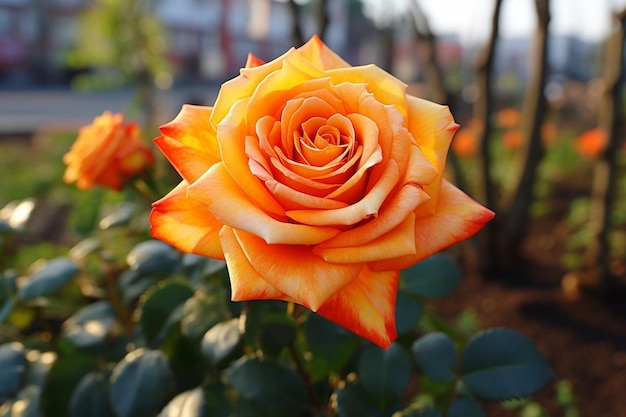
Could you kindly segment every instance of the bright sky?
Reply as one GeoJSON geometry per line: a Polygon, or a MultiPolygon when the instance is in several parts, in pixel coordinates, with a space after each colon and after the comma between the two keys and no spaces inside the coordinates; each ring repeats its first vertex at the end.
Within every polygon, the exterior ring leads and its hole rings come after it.
{"type": "MultiPolygon", "coordinates": [[[[462,39],[479,42],[487,37],[489,29],[494,0],[418,0],[428,18],[433,31],[437,34],[454,32],[460,34],[462,39]]],[[[599,40],[605,37],[610,26],[610,12],[626,6],[626,0],[551,0],[551,32],[561,34],[574,34],[586,40],[599,40]]],[[[536,25],[534,0],[504,0],[500,22],[501,34],[505,36],[516,36],[532,34],[536,25]]],[[[361,0],[371,7],[375,15],[383,15],[391,9],[400,10],[405,8],[410,0],[361,0]]]]}

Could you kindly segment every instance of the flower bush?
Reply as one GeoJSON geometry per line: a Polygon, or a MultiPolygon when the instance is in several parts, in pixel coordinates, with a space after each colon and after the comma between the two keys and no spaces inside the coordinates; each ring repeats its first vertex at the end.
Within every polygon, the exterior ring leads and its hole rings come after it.
{"type": "MultiPolygon", "coordinates": [[[[453,291],[462,278],[462,268],[443,249],[472,235],[494,215],[444,179],[446,152],[457,126],[446,108],[405,94],[403,84],[375,66],[350,67],[317,38],[267,64],[252,56],[239,76],[223,85],[214,107],[185,106],[174,121],[164,125],[156,143],[183,177],[179,185],[150,207],[145,186],[138,195],[129,186],[124,201],[106,211],[96,227],[64,255],[39,261],[20,271],[10,268],[11,258],[2,252],[0,276],[0,322],[7,322],[0,338],[0,415],[55,416],[269,416],[273,417],[370,416],[484,416],[482,403],[530,396],[554,377],[540,351],[523,335],[510,329],[482,329],[442,322],[429,305],[453,291]]],[[[142,167],[148,176],[156,173],[132,123],[123,125],[121,117],[105,113],[82,131],[65,160],[69,177],[84,189],[95,185],[120,191],[142,167]]],[[[36,209],[33,200],[8,203],[0,212],[0,241],[5,249],[26,229],[36,209]]]]}

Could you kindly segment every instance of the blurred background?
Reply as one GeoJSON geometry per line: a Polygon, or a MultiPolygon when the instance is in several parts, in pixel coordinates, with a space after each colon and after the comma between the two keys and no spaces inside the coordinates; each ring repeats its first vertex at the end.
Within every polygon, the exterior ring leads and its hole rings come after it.
{"type": "MultiPolygon", "coordinates": [[[[485,327],[502,325],[519,329],[536,341],[571,394],[566,405],[555,397],[554,389],[539,397],[549,410],[527,415],[626,416],[626,290],[626,121],[624,113],[624,28],[626,24],[626,0],[49,0],[0,0],[0,204],[33,196],[44,201],[45,215],[36,218],[25,240],[39,245],[30,258],[67,248],[95,227],[98,205],[87,195],[63,184],[61,158],[76,137],[76,130],[104,110],[119,111],[142,122],[146,141],[158,135],[157,127],[173,119],[183,103],[211,105],[222,82],[237,75],[250,51],[267,62],[316,34],[351,65],[375,63],[407,84],[409,93],[448,105],[461,127],[452,143],[447,174],[463,190],[498,213],[497,217],[472,243],[451,249],[463,264],[467,278],[458,291],[436,307],[444,317],[459,317],[485,327]]],[[[17,259],[18,267],[33,259],[17,259]]]]}

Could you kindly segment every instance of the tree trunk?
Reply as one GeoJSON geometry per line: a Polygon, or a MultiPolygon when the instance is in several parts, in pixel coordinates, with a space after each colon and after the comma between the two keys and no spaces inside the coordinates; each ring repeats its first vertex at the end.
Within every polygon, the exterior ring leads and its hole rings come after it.
{"type": "Polygon", "coordinates": [[[624,120],[622,114],[622,92],[623,88],[622,77],[624,70],[624,56],[626,20],[626,8],[616,15],[617,26],[607,41],[604,96],[600,113],[600,125],[605,129],[607,136],[607,142],[593,173],[592,196],[590,220],[591,243],[586,254],[586,265],[596,279],[595,284],[599,286],[601,290],[609,291],[615,286],[610,267],[610,245],[609,236],[611,229],[611,214],[616,192],[616,180],[618,165],[617,157],[619,149],[618,143],[623,131],[624,120]]]}
{"type": "Polygon", "coordinates": [[[549,8],[549,0],[535,0],[538,21],[538,25],[535,37],[535,54],[528,87],[524,111],[524,133],[526,137],[526,145],[521,175],[518,182],[507,210],[497,216],[496,224],[498,228],[497,236],[491,236],[497,240],[492,246],[498,251],[491,254],[493,265],[492,272],[506,271],[510,272],[519,268],[522,263],[521,244],[527,233],[530,219],[530,209],[533,199],[539,164],[542,160],[545,152],[540,133],[547,107],[544,91],[548,72],[548,28],[550,19],[549,8]]]}
{"type": "Polygon", "coordinates": [[[300,7],[295,0],[289,0],[289,4],[292,18],[292,35],[294,44],[299,47],[304,43],[304,35],[303,35],[300,23],[300,7]]]}

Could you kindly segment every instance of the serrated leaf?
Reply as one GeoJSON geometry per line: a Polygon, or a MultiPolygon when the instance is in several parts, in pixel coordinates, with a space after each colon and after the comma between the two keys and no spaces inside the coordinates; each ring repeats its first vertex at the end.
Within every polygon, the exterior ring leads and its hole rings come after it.
{"type": "Polygon", "coordinates": [[[170,246],[158,240],[148,240],[140,243],[133,248],[128,254],[126,259],[130,269],[142,275],[166,276],[175,272],[180,267],[180,257],[178,252],[170,246]]]}
{"type": "Polygon", "coordinates": [[[214,365],[220,362],[231,354],[239,344],[241,340],[241,335],[239,327],[239,320],[235,318],[222,323],[218,323],[205,333],[201,343],[202,354],[214,365]]]}
{"type": "Polygon", "coordinates": [[[86,416],[95,417],[114,417],[113,411],[109,399],[109,380],[110,372],[91,372],[82,378],[76,387],[70,399],[69,408],[70,417],[82,417],[86,416]]]}
{"type": "Polygon", "coordinates": [[[327,377],[330,373],[339,372],[351,358],[358,345],[358,342],[354,335],[343,328],[319,315],[310,312],[304,325],[304,331],[308,347],[311,354],[311,359],[307,364],[311,377],[315,381],[327,377]]]}
{"type": "Polygon", "coordinates": [[[407,269],[403,273],[403,278],[404,288],[408,291],[416,295],[424,297],[441,297],[450,293],[459,283],[461,279],[461,272],[455,260],[451,257],[443,253],[439,253],[429,257],[407,269]]]}
{"type": "Polygon", "coordinates": [[[447,334],[440,332],[435,332],[426,335],[415,341],[412,347],[413,356],[418,366],[423,373],[430,378],[437,381],[452,381],[455,376],[455,370],[457,357],[457,350],[452,340],[447,334]]]}
{"type": "Polygon", "coordinates": [[[461,359],[461,377],[466,388],[475,395],[487,399],[497,401],[528,396],[539,390],[553,378],[553,374],[540,351],[536,347],[531,340],[520,333],[509,329],[493,329],[479,334],[469,342],[461,359]]]}
{"type": "Polygon", "coordinates": [[[83,308],[63,323],[63,331],[65,336],[73,345],[83,348],[88,348],[101,345],[107,336],[111,331],[116,321],[115,310],[109,301],[99,301],[83,308]]]}
{"type": "Polygon", "coordinates": [[[335,392],[335,406],[338,417],[355,417],[359,416],[376,417],[383,417],[383,415],[371,401],[367,393],[361,386],[353,383],[347,383],[335,392]]]}
{"type": "Polygon", "coordinates": [[[375,346],[369,346],[362,354],[358,363],[358,372],[361,383],[365,389],[381,409],[385,409],[396,402],[401,396],[408,383],[411,371],[411,363],[409,358],[400,345],[395,343],[385,350],[375,346]]]}
{"type": "Polygon", "coordinates": [[[157,417],[203,417],[205,414],[205,408],[206,402],[204,394],[201,388],[195,388],[195,389],[184,392],[178,395],[171,400],[158,415],[157,417]]]}
{"type": "Polygon", "coordinates": [[[26,369],[27,364],[24,347],[21,343],[16,342],[7,343],[0,346],[0,403],[8,398],[13,396],[19,391],[26,369]]]}
{"type": "Polygon", "coordinates": [[[243,357],[228,368],[225,373],[227,383],[236,389],[241,397],[253,403],[260,410],[262,415],[277,417],[298,417],[309,407],[309,400],[305,385],[294,369],[277,362],[268,362],[255,357],[243,357]]]}
{"type": "Polygon", "coordinates": [[[476,401],[472,399],[466,397],[462,397],[457,399],[452,403],[448,409],[446,416],[449,417],[487,417],[481,405],[476,401]]]}
{"type": "Polygon", "coordinates": [[[79,267],[72,259],[61,257],[46,261],[41,268],[29,277],[19,282],[17,295],[22,300],[29,300],[49,294],[62,286],[81,271],[79,267]]]}
{"type": "Polygon", "coordinates": [[[129,354],[116,365],[111,376],[110,399],[113,409],[117,417],[130,417],[148,415],[155,415],[171,398],[174,393],[175,382],[173,373],[166,357],[162,351],[138,349],[129,354]]]}
{"type": "Polygon", "coordinates": [[[152,343],[158,338],[162,338],[165,334],[171,324],[170,319],[177,309],[182,308],[185,301],[194,295],[193,290],[185,283],[174,281],[158,285],[155,289],[150,291],[142,297],[141,304],[139,308],[139,317],[138,321],[143,335],[148,343],[152,343]]]}
{"type": "Polygon", "coordinates": [[[399,335],[407,333],[415,329],[423,313],[423,307],[421,302],[416,297],[405,290],[402,289],[398,291],[396,299],[396,328],[399,335]]]}

